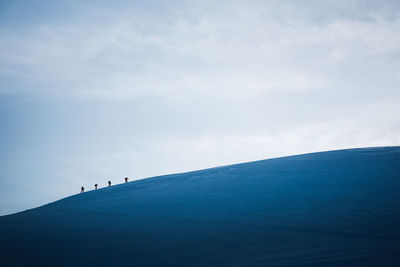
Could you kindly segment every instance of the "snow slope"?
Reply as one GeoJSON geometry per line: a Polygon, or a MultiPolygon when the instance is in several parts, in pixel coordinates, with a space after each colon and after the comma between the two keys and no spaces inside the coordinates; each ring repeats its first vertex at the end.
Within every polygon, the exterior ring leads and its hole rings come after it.
{"type": "Polygon", "coordinates": [[[246,163],[180,174],[150,178],[72,196],[38,208],[0,218],[0,266],[7,266],[314,266],[400,266],[400,147],[383,147],[322,152],[246,163]]]}

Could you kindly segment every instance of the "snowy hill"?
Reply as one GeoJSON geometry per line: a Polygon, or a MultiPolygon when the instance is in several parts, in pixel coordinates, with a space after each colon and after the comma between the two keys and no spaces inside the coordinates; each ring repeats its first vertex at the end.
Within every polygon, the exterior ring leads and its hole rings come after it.
{"type": "Polygon", "coordinates": [[[41,207],[16,214],[0,217],[0,266],[314,266],[400,266],[400,147],[383,147],[379,148],[356,149],[307,154],[240,164],[180,174],[145,179],[72,196],[41,207]]]}

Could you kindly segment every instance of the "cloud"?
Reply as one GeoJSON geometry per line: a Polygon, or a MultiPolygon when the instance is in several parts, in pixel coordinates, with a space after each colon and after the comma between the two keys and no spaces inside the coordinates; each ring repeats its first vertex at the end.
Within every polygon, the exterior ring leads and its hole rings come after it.
{"type": "MultiPolygon", "coordinates": [[[[287,3],[262,4],[256,1],[249,5],[239,1],[229,5],[218,3],[176,5],[174,10],[166,8],[167,14],[156,19],[151,11],[138,15],[133,4],[114,18],[109,18],[113,13],[88,14],[92,20],[75,23],[46,24],[40,23],[17,31],[3,30],[1,36],[2,75],[16,77],[0,90],[10,93],[29,91],[39,94],[64,94],[115,97],[134,97],[144,95],[154,95],[168,98],[197,97],[241,97],[250,95],[256,97],[276,91],[297,91],[322,90],[329,86],[336,86],[359,81],[358,75],[370,75],[371,68],[383,75],[378,65],[384,55],[399,53],[400,38],[396,37],[399,30],[399,19],[389,20],[379,14],[364,14],[372,19],[366,21],[335,17],[323,24],[313,23],[313,14],[322,11],[329,12],[329,5],[315,10],[310,7],[301,9],[304,13],[297,15],[296,9],[287,3]],[[353,69],[354,79],[347,73],[342,73],[342,67],[353,69]]],[[[396,67],[398,61],[386,58],[385,67],[396,67]]]]}

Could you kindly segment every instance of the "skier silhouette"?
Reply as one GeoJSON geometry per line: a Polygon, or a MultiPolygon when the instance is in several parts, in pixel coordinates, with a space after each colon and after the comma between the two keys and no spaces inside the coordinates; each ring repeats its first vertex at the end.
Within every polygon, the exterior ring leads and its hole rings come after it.
{"type": "Polygon", "coordinates": [[[129,182],[128,181],[128,177],[125,177],[125,183],[129,182]]]}
{"type": "Polygon", "coordinates": [[[95,186],[95,190],[97,190],[98,186],[98,184],[93,185],[95,186]]]}
{"type": "Polygon", "coordinates": [[[82,185],[81,189],[81,193],[83,193],[85,189],[84,188],[82,185]]]}
{"type": "Polygon", "coordinates": [[[111,181],[108,181],[108,185],[110,188],[111,184],[111,181]]]}

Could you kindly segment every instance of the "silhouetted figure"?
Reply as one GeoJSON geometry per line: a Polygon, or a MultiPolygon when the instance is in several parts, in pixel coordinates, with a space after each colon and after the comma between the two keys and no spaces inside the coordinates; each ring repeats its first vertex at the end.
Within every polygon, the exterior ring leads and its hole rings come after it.
{"type": "Polygon", "coordinates": [[[98,186],[98,184],[93,185],[95,186],[95,190],[97,190],[98,186]]]}
{"type": "Polygon", "coordinates": [[[108,185],[110,188],[111,184],[111,181],[108,181],[108,185]]]}
{"type": "Polygon", "coordinates": [[[83,193],[85,189],[84,188],[82,185],[81,189],[81,193],[83,193]]]}
{"type": "Polygon", "coordinates": [[[125,183],[129,182],[128,181],[128,177],[125,177],[125,183]]]}

